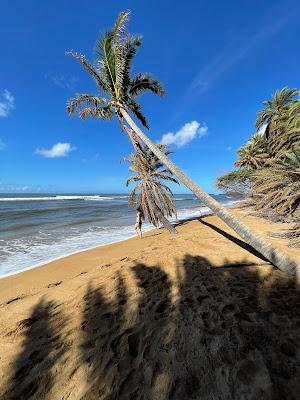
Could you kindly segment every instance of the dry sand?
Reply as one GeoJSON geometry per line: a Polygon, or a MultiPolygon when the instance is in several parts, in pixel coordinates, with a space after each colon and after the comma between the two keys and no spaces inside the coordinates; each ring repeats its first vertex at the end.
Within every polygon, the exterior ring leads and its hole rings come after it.
{"type": "MultiPolygon", "coordinates": [[[[300,329],[299,290],[295,281],[250,252],[248,246],[217,218],[211,215],[202,220],[185,223],[178,227],[179,234],[174,238],[162,230],[149,231],[143,240],[133,239],[70,256],[42,267],[0,280],[0,399],[132,399],[179,399],[262,399],[279,400],[300,398],[300,329]]],[[[252,228],[266,238],[269,231],[279,231],[283,226],[250,216],[247,209],[237,209],[233,211],[252,228]]],[[[288,249],[286,240],[268,239],[296,259],[300,259],[300,250],[288,249]]]]}

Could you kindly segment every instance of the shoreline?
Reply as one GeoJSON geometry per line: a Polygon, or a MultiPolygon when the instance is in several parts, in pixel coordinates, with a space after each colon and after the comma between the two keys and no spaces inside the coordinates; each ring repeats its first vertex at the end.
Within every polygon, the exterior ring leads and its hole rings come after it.
{"type": "MultiPolygon", "coordinates": [[[[137,239],[135,235],[129,238],[107,244],[99,245],[95,247],[72,253],[39,265],[8,275],[0,277],[0,305],[2,297],[14,297],[8,293],[11,293],[14,286],[18,289],[12,291],[17,295],[15,297],[21,296],[28,291],[29,284],[29,291],[35,291],[39,284],[35,285],[35,281],[43,282],[43,286],[50,280],[49,285],[56,281],[60,281],[73,278],[78,274],[82,273],[85,268],[77,265],[81,263],[87,264],[89,270],[99,266],[99,264],[109,264],[112,259],[124,258],[128,258],[128,252],[144,249],[147,245],[149,241],[155,241],[156,237],[161,235],[164,240],[168,238],[169,233],[162,228],[155,228],[144,232],[143,240],[137,239]]],[[[283,228],[287,229],[287,224],[274,223],[258,217],[247,216],[249,209],[240,207],[236,205],[230,207],[233,214],[237,215],[241,220],[245,218],[250,220],[250,224],[246,221],[251,229],[254,220],[254,230],[269,241],[274,243],[285,252],[290,253],[291,257],[300,256],[300,251],[297,249],[292,249],[287,246],[288,241],[284,239],[275,239],[268,237],[268,226],[272,230],[278,231],[283,228]]],[[[175,244],[180,234],[183,227],[190,225],[194,227],[201,220],[204,224],[208,221],[208,225],[222,226],[225,232],[231,232],[230,236],[231,240],[226,239],[225,245],[231,246],[231,241],[239,237],[217,217],[212,213],[199,217],[190,217],[180,221],[175,225],[180,233],[173,238],[175,244]]],[[[221,238],[219,233],[217,238],[213,240],[219,241],[221,238]]],[[[200,238],[200,245],[202,240],[206,242],[206,237],[200,238]]],[[[210,227],[206,229],[205,234],[210,231],[210,227]]],[[[236,251],[240,250],[237,246],[236,251]]]]}
{"type": "MultiPolygon", "coordinates": [[[[143,240],[133,238],[74,254],[33,269],[0,279],[0,399],[20,398],[16,393],[37,399],[45,398],[93,399],[130,398],[132,390],[143,391],[143,398],[152,398],[146,390],[160,394],[160,399],[173,398],[173,382],[179,389],[187,387],[187,397],[180,394],[176,398],[190,398],[191,374],[204,385],[195,386],[218,398],[233,390],[240,390],[238,397],[243,397],[246,389],[253,399],[260,393],[269,393],[271,382],[281,383],[281,393],[299,393],[299,297],[300,293],[297,281],[262,259],[215,215],[180,222],[177,226],[178,235],[172,236],[162,228],[146,232],[143,240]],[[220,366],[232,380],[220,380],[220,366]],[[292,371],[288,377],[280,372],[279,363],[288,371],[292,371]],[[131,381],[125,380],[130,370],[131,381]]],[[[232,208],[232,213],[263,237],[294,259],[300,260],[300,250],[289,248],[287,240],[268,237],[268,232],[277,232],[289,225],[273,223],[251,215],[248,208],[232,208]]]]}
{"type": "MultiPolygon", "coordinates": [[[[33,265],[28,267],[26,267],[14,272],[5,274],[0,276],[0,280],[15,275],[44,266],[55,261],[61,260],[67,257],[98,248],[109,245],[117,243],[122,242],[135,237],[135,234],[131,235],[122,239],[100,244],[76,251],[64,254],[60,256],[52,258],[48,260],[33,265]]],[[[175,226],[179,223],[199,218],[203,216],[215,215],[211,210],[205,210],[203,214],[201,211],[201,207],[207,209],[207,206],[199,206],[200,210],[199,211],[200,214],[199,217],[195,216],[187,216],[177,221],[171,221],[175,226]]],[[[237,200],[232,202],[235,204],[229,204],[228,207],[233,209],[237,207],[241,204],[243,200],[237,200]]],[[[159,228],[152,227],[148,227],[142,231],[145,233],[157,229],[161,229],[159,228]]]]}

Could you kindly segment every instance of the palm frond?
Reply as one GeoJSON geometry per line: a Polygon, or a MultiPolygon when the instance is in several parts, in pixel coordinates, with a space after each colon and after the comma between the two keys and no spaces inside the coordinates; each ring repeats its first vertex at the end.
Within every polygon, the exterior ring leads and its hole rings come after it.
{"type": "Polygon", "coordinates": [[[149,126],[146,118],[142,111],[141,107],[137,102],[132,99],[130,100],[129,100],[127,104],[131,112],[139,119],[143,126],[149,129],[149,126]]]}
{"type": "Polygon", "coordinates": [[[271,210],[281,214],[300,215],[300,147],[286,154],[285,159],[274,163],[270,168],[263,169],[257,172],[253,177],[253,186],[256,193],[261,195],[260,196],[257,203],[257,207],[262,210],[271,210]]]}
{"type": "Polygon", "coordinates": [[[133,176],[129,178],[128,178],[126,182],[126,187],[128,187],[131,182],[135,182],[140,181],[140,177],[138,176],[133,176]]]}
{"type": "Polygon", "coordinates": [[[107,92],[108,88],[106,83],[102,78],[98,72],[96,70],[87,60],[83,55],[77,53],[72,51],[69,51],[65,53],[73,57],[81,63],[86,70],[92,77],[96,83],[99,89],[105,93],[107,92]]]}
{"type": "Polygon", "coordinates": [[[79,94],[76,98],[70,99],[67,104],[67,111],[69,115],[71,115],[77,112],[82,119],[86,119],[87,117],[91,117],[95,118],[98,117],[105,120],[112,118],[113,114],[111,107],[108,103],[107,99],[87,94],[79,94]]]}
{"type": "Polygon", "coordinates": [[[129,20],[130,15],[130,11],[121,11],[116,21],[112,30],[112,32],[116,41],[117,41],[121,40],[124,35],[126,31],[126,25],[129,20]]]}
{"type": "Polygon", "coordinates": [[[97,66],[98,64],[98,70],[105,74],[109,82],[109,86],[112,91],[112,95],[116,96],[116,77],[115,64],[114,43],[114,37],[112,32],[108,31],[102,36],[98,40],[96,44],[95,51],[96,55],[98,58],[97,66]]]}
{"type": "Polygon", "coordinates": [[[137,49],[142,43],[142,37],[140,36],[136,36],[132,37],[130,36],[126,38],[122,44],[122,53],[121,51],[122,56],[121,61],[119,64],[119,66],[122,71],[122,81],[123,91],[124,93],[124,88],[128,89],[130,87],[131,81],[130,74],[132,66],[133,61],[137,51],[137,49]]]}
{"type": "MultiPolygon", "coordinates": [[[[135,116],[149,130],[149,126],[140,106],[136,100],[136,96],[145,91],[150,91],[160,96],[164,94],[164,90],[160,82],[152,77],[148,74],[138,74],[133,80],[131,77],[132,64],[136,54],[137,49],[141,44],[141,36],[130,36],[126,31],[126,25],[129,18],[129,11],[122,11],[118,17],[112,29],[101,35],[97,41],[95,48],[95,54],[97,59],[95,67],[90,64],[83,55],[78,54],[72,51],[67,53],[77,59],[84,67],[96,82],[99,89],[107,95],[109,104],[112,106],[123,130],[123,126],[120,109],[124,108],[135,116]]],[[[98,115],[103,118],[112,117],[111,110],[107,108],[103,110],[97,111],[94,106],[88,106],[85,112],[82,112],[82,117],[90,116],[94,117],[98,115]]],[[[72,104],[67,107],[70,113],[72,109],[72,104]]]]}
{"type": "Polygon", "coordinates": [[[139,95],[140,94],[145,91],[150,91],[157,95],[162,96],[166,93],[161,83],[157,80],[153,78],[148,74],[144,74],[140,73],[131,81],[131,85],[129,91],[130,95],[135,96],[139,95]]]}

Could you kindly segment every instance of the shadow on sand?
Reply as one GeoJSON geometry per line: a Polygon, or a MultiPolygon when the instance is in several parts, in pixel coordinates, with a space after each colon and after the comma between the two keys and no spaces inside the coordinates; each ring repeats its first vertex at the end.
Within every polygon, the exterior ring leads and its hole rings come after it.
{"type": "Polygon", "coordinates": [[[19,334],[24,336],[22,346],[22,350],[13,363],[13,369],[6,392],[3,398],[11,400],[22,400],[34,398],[43,399],[46,394],[50,391],[54,381],[53,367],[58,363],[65,351],[63,342],[60,333],[63,326],[67,324],[67,320],[63,318],[58,310],[58,306],[53,302],[41,298],[32,311],[31,315],[27,319],[20,321],[17,328],[19,334]]]}
{"type": "MultiPolygon", "coordinates": [[[[271,274],[263,279],[259,276],[257,269],[250,268],[242,261],[236,265],[228,264],[217,268],[204,258],[187,255],[178,262],[172,278],[158,265],[135,264],[131,268],[136,284],[135,290],[129,293],[122,272],[116,275],[116,295],[114,301],[107,299],[104,288],[89,284],[83,298],[77,300],[85,303],[80,325],[81,339],[77,346],[80,353],[80,367],[86,370],[85,394],[81,399],[163,400],[208,399],[268,399],[272,400],[297,399],[300,391],[300,309],[300,295],[296,283],[292,278],[271,274]]],[[[46,398],[55,377],[50,367],[59,362],[62,353],[59,330],[53,327],[53,304],[41,300],[30,317],[22,352],[13,363],[14,370],[5,399],[37,399],[46,398]]],[[[60,398],[67,398],[63,386],[60,398]]]]}

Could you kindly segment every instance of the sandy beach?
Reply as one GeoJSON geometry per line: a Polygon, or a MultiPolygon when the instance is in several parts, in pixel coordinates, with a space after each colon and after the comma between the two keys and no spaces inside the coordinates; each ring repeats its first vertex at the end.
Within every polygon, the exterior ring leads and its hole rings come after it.
{"type": "MultiPolygon", "coordinates": [[[[205,399],[297,399],[300,391],[300,290],[295,279],[284,274],[262,259],[214,215],[202,219],[183,222],[177,227],[178,235],[172,236],[163,230],[153,230],[146,233],[143,241],[135,238],[83,252],[52,262],[44,266],[1,279],[0,284],[0,399],[7,399],[205,399]]],[[[277,224],[252,216],[249,209],[237,208],[232,211],[251,228],[295,259],[300,260],[300,250],[288,248],[288,240],[269,238],[268,233],[288,228],[288,224],[277,224]]]]}

